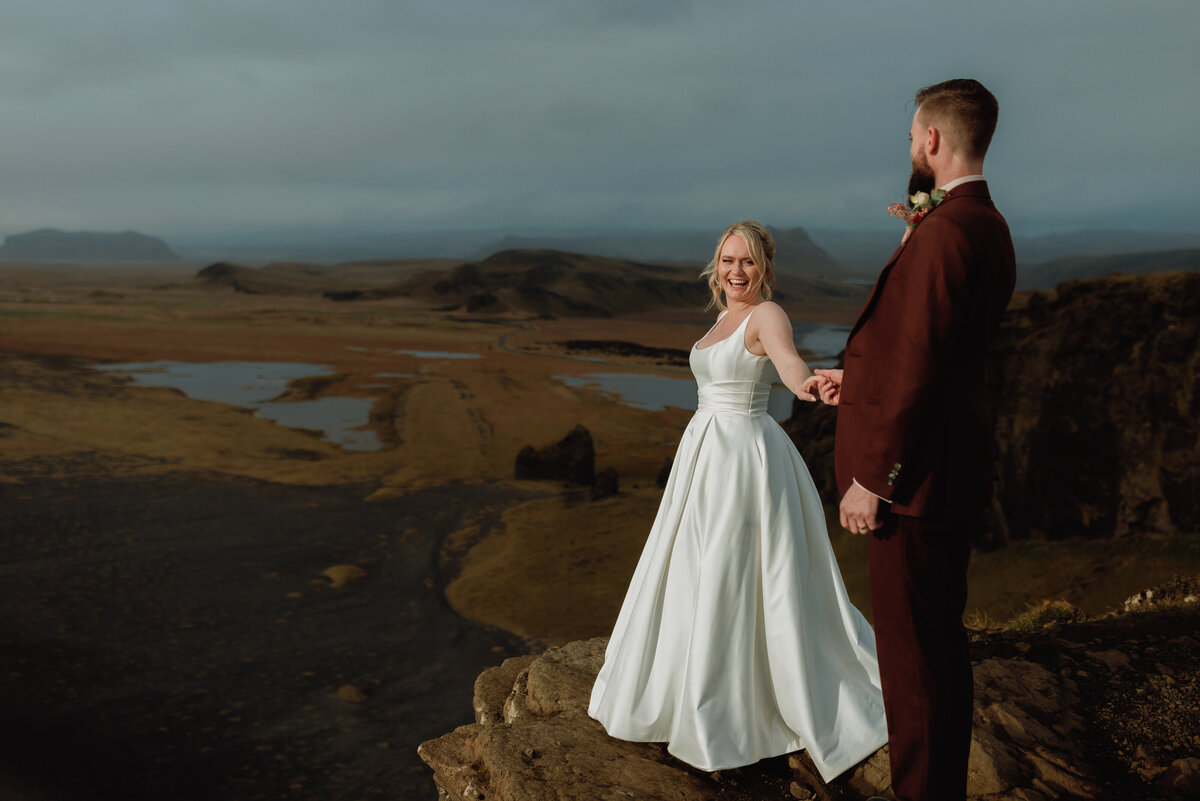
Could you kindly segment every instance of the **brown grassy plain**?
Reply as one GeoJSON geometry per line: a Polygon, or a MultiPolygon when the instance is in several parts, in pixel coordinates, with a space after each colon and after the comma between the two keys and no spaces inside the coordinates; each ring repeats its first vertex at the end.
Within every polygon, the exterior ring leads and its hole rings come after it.
{"type": "MultiPolygon", "coordinates": [[[[400,298],[345,303],[312,296],[248,295],[194,281],[195,267],[6,266],[0,269],[0,351],[5,363],[3,422],[8,424],[3,461],[55,455],[68,472],[72,453],[99,451],[110,455],[109,469],[142,472],[201,470],[294,485],[370,485],[368,500],[401,496],[416,489],[448,485],[468,486],[509,480],[516,451],[526,444],[548,445],[578,423],[592,431],[599,468],[615,466],[621,478],[622,494],[595,504],[580,499],[578,489],[532,484],[541,498],[517,501],[517,482],[512,505],[501,504],[446,540],[446,597],[459,614],[505,628],[539,644],[601,634],[611,625],[657,504],[654,477],[689,416],[683,410],[643,411],[624,406],[599,393],[571,388],[555,377],[612,368],[686,376],[686,369],[620,356],[606,357],[610,367],[568,357],[556,343],[569,339],[625,340],[653,347],[685,349],[704,331],[705,312],[677,310],[618,318],[532,319],[518,315],[474,317],[430,310],[400,298]],[[131,387],[124,378],[87,369],[89,362],[158,361],[286,361],[331,365],[332,380],[294,386],[286,397],[301,399],[342,395],[376,398],[370,426],[385,445],[379,452],[348,452],[310,432],[290,429],[223,404],[192,400],[173,390],[131,387]],[[480,354],[479,359],[423,359],[399,350],[451,351],[480,354]]],[[[1065,598],[1095,613],[1172,574],[1200,566],[1196,549],[1170,541],[1095,545],[1039,542],[974,557],[970,611],[1002,620],[1042,598],[1065,598]]],[[[853,599],[869,614],[864,543],[841,531],[830,508],[831,531],[853,599]]],[[[861,298],[797,298],[788,307],[795,318],[848,323],[857,311],[861,298]]],[[[380,284],[395,278],[385,271],[376,271],[380,284]]]]}

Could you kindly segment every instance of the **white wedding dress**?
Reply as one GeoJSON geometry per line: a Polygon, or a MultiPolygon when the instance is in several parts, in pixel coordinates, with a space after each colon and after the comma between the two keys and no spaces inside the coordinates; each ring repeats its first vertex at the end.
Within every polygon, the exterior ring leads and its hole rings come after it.
{"type": "Polygon", "coordinates": [[[805,749],[827,782],[874,752],[888,740],[872,628],[849,600],[828,537],[821,500],[807,468],[788,436],[766,412],[768,395],[776,373],[769,358],[752,355],[744,345],[745,320],[733,334],[704,349],[693,348],[689,359],[699,387],[699,407],[683,434],[661,504],[626,595],[591,694],[589,712],[614,737],[630,741],[667,742],[670,754],[698,768],[710,771],[747,765],[764,758],[805,749]]]}

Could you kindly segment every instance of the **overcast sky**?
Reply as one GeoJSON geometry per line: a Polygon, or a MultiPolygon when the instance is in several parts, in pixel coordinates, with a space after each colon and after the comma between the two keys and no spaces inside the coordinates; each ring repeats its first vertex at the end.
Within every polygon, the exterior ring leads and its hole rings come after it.
{"type": "Polygon", "coordinates": [[[883,0],[728,2],[717,0],[340,0],[57,0],[37,3],[0,1],[0,131],[0,235],[46,226],[77,230],[137,230],[180,242],[239,236],[290,237],[309,229],[317,233],[489,228],[531,233],[561,227],[717,228],[744,216],[783,226],[887,229],[887,202],[901,200],[909,169],[907,136],[914,89],[950,77],[977,77],[998,95],[1001,119],[986,166],[994,197],[1017,233],[1039,233],[1087,226],[1199,231],[1200,4],[1194,0],[1016,0],[988,3],[883,0]]]}

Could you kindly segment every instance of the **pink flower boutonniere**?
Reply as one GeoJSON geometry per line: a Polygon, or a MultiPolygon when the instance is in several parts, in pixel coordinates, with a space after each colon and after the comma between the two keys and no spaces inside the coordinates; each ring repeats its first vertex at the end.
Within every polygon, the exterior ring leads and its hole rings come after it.
{"type": "Polygon", "coordinates": [[[906,241],[913,231],[930,211],[942,202],[947,194],[945,190],[939,189],[931,193],[919,192],[910,196],[910,204],[893,203],[888,206],[889,214],[904,219],[907,224],[906,229],[902,243],[906,241]]]}

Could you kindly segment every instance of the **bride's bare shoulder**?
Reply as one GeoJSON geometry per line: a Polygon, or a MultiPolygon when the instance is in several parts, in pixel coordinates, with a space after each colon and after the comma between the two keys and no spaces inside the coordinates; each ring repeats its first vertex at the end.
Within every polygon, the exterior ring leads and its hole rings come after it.
{"type": "Polygon", "coordinates": [[[754,314],[756,321],[760,326],[766,324],[780,324],[791,325],[786,311],[774,301],[764,301],[756,307],[754,314]]]}

